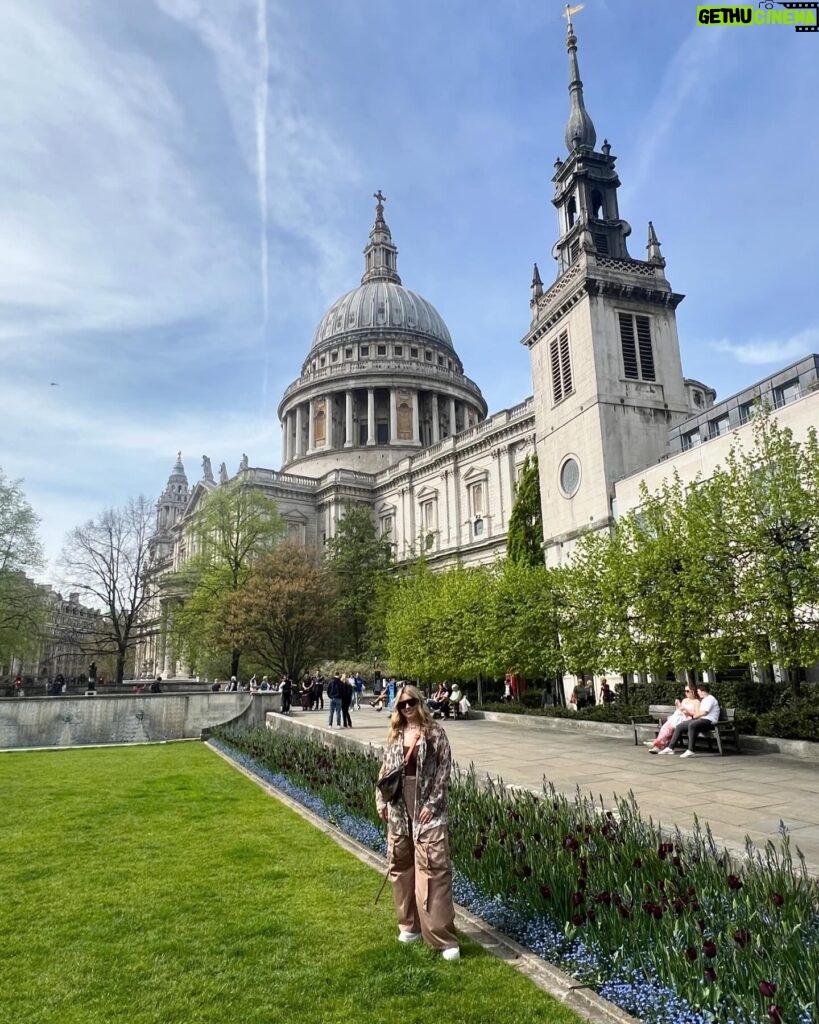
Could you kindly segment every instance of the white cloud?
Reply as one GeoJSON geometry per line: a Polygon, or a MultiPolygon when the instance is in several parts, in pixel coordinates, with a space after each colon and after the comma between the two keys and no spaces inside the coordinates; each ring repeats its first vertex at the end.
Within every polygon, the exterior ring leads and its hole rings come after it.
{"type": "Polygon", "coordinates": [[[819,328],[810,328],[785,338],[773,339],[753,339],[743,342],[735,342],[725,339],[713,343],[712,347],[718,351],[730,354],[740,363],[750,365],[786,364],[818,350],[819,350],[819,328]]]}
{"type": "Polygon", "coordinates": [[[0,307],[5,338],[24,337],[34,347],[73,332],[136,329],[226,310],[248,270],[242,237],[226,220],[179,153],[186,129],[182,111],[165,81],[160,66],[140,52],[113,45],[95,25],[92,10],[5,4],[0,12],[0,131],[5,142],[0,153],[0,307]]]}
{"type": "Polygon", "coordinates": [[[698,25],[685,38],[669,62],[655,100],[643,120],[641,130],[633,151],[637,158],[635,166],[622,190],[621,204],[627,205],[632,197],[644,191],[659,155],[667,149],[667,141],[680,115],[697,97],[709,94],[713,80],[720,71],[720,63],[716,58],[719,50],[729,37],[726,29],[718,27],[705,32],[698,25]]]}
{"type": "Polygon", "coordinates": [[[289,26],[286,2],[269,2],[265,10],[273,28],[265,34],[259,26],[261,0],[242,0],[231,5],[220,0],[155,0],[159,9],[194,33],[213,56],[224,101],[233,123],[235,137],[247,167],[254,176],[265,175],[265,184],[258,183],[260,205],[269,229],[270,302],[280,310],[303,310],[305,272],[317,283],[314,289],[330,300],[349,284],[344,272],[349,255],[349,240],[338,232],[339,213],[351,184],[360,182],[362,171],[357,153],[343,141],[338,130],[321,107],[311,75],[312,56],[305,41],[289,26]],[[308,265],[298,260],[294,239],[308,246],[308,265]],[[267,91],[262,104],[259,77],[261,69],[267,70],[267,91]],[[260,146],[261,117],[266,120],[266,143],[260,146]]]}

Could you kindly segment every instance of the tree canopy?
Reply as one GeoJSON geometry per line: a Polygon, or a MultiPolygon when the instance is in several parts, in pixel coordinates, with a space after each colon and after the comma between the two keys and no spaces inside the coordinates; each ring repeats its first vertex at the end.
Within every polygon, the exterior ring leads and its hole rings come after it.
{"type": "Polygon", "coordinates": [[[507,538],[507,557],[511,562],[532,566],[543,564],[543,526],[538,464],[537,455],[526,456],[518,483],[516,496],[510,517],[507,538]]]}
{"type": "Polygon", "coordinates": [[[242,587],[229,595],[224,626],[227,642],[235,642],[264,668],[298,679],[305,670],[332,651],[331,643],[335,633],[336,597],[333,578],[314,553],[293,545],[285,544],[254,562],[242,587]]]}
{"type": "Polygon", "coordinates": [[[205,667],[223,662],[225,671],[232,675],[238,675],[242,647],[238,635],[232,637],[226,628],[234,595],[240,592],[250,576],[254,562],[273,552],[283,535],[283,524],[274,501],[240,479],[217,488],[207,496],[187,532],[185,542],[190,553],[179,572],[171,576],[165,585],[165,596],[178,603],[173,614],[173,637],[179,653],[185,656],[192,668],[205,667]]]}
{"type": "Polygon", "coordinates": [[[335,581],[336,603],[338,630],[336,649],[338,654],[353,659],[359,659],[378,652],[380,637],[372,634],[381,632],[374,619],[379,620],[380,597],[392,563],[392,549],[387,538],[379,537],[369,507],[348,505],[336,526],[335,535],[327,541],[327,566],[335,581]]]}
{"type": "Polygon", "coordinates": [[[133,650],[143,637],[144,610],[149,598],[147,582],[148,544],[154,516],[154,505],[142,495],[120,507],[104,509],[95,519],[73,529],[68,535],[60,557],[61,570],[68,588],[82,594],[88,604],[100,608],[101,614],[97,630],[77,632],[76,643],[84,652],[94,655],[113,655],[115,659],[115,679],[118,684],[123,680],[126,663],[133,650]]]}
{"type": "Polygon", "coordinates": [[[20,480],[9,480],[0,468],[0,666],[10,662],[13,657],[26,658],[35,652],[43,628],[44,607],[42,592],[29,576],[43,566],[43,553],[37,532],[39,520],[25,497],[20,480]]]}

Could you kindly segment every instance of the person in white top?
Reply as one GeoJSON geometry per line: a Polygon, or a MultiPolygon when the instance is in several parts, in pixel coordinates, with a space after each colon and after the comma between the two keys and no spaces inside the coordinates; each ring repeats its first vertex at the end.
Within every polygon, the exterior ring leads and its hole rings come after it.
{"type": "Polygon", "coordinates": [[[685,757],[694,757],[693,749],[699,733],[712,730],[719,719],[720,709],[718,702],[710,693],[710,687],[703,683],[698,685],[697,692],[700,699],[699,710],[688,720],[679,724],[675,729],[668,746],[668,750],[672,750],[685,732],[687,736],[687,750],[680,756],[685,757]]]}

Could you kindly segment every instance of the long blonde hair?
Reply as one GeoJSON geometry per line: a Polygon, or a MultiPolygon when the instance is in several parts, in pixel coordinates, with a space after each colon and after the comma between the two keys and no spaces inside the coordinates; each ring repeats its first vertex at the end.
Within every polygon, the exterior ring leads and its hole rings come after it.
{"type": "Polygon", "coordinates": [[[394,743],[404,730],[405,724],[405,716],[398,708],[398,702],[403,699],[415,699],[419,702],[417,706],[420,718],[420,725],[422,732],[427,733],[433,725],[433,719],[422,693],[418,688],[410,684],[402,684],[396,692],[394,702],[387,739],[388,744],[394,743]]]}

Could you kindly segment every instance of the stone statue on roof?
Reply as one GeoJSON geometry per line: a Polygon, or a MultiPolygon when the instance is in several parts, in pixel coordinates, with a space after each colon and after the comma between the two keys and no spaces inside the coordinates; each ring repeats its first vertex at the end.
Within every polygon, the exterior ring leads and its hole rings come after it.
{"type": "Polygon", "coordinates": [[[202,465],[203,479],[208,482],[214,483],[214,478],[210,459],[207,455],[203,455],[202,460],[202,465]]]}
{"type": "Polygon", "coordinates": [[[249,467],[249,460],[247,454],[243,452],[239,467],[239,471],[247,470],[249,467]]]}
{"type": "Polygon", "coordinates": [[[220,479],[220,484],[226,484],[229,480],[225,462],[222,462],[220,465],[219,475],[220,479]]]}

